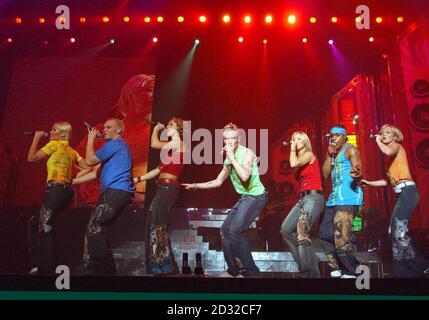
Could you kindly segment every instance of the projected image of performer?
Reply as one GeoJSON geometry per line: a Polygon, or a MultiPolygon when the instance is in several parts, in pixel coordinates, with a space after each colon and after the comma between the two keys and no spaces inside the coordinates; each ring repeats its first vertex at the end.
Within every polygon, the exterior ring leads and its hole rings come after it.
{"type": "Polygon", "coordinates": [[[347,133],[345,128],[341,125],[334,125],[330,131],[330,141],[322,169],[322,172],[325,178],[331,176],[332,182],[332,191],[326,204],[324,213],[319,228],[319,233],[320,241],[326,253],[329,265],[332,270],[331,276],[344,278],[355,277],[356,269],[359,264],[354,254],[352,229],[354,217],[358,212],[363,203],[363,193],[359,184],[361,165],[361,160],[359,151],[352,145],[347,143],[347,133]]]}
{"type": "Polygon", "coordinates": [[[72,167],[76,165],[83,169],[88,168],[85,161],[74,149],[69,146],[69,142],[72,132],[72,126],[67,122],[56,122],[53,126],[49,134],[50,140],[44,147],[38,149],[39,142],[46,134],[42,131],[36,131],[34,135],[33,141],[28,152],[27,161],[32,162],[47,159],[47,183],[46,190],[41,208],[38,216],[33,216],[28,222],[29,250],[32,268],[30,274],[53,274],[56,268],[55,249],[55,244],[53,238],[53,231],[58,214],[63,210],[68,207],[74,196],[74,191],[71,185],[72,181],[72,167]]]}
{"type": "Polygon", "coordinates": [[[250,247],[245,235],[245,233],[263,209],[266,203],[267,197],[264,187],[260,180],[257,163],[257,158],[253,151],[239,144],[239,139],[238,128],[235,124],[229,123],[223,129],[223,139],[225,145],[223,149],[226,153],[226,157],[223,168],[215,180],[203,183],[191,183],[183,184],[188,190],[219,188],[229,176],[236,192],[240,194],[240,198],[230,211],[220,229],[224,257],[229,268],[219,276],[224,277],[257,277],[261,275],[260,271],[253,260],[250,247]]]}
{"type": "MultiPolygon", "coordinates": [[[[117,118],[122,120],[127,130],[123,133],[122,137],[126,142],[130,149],[133,159],[133,176],[143,175],[147,170],[148,155],[149,149],[153,99],[154,88],[155,84],[155,76],[147,74],[138,74],[130,78],[123,86],[117,101],[110,111],[110,117],[117,118]]],[[[94,203],[98,200],[99,194],[99,187],[98,182],[84,183],[79,188],[79,194],[82,201],[88,203],[94,203]]],[[[135,200],[140,203],[144,203],[145,183],[141,183],[136,186],[135,200]]],[[[79,144],[77,150],[82,150],[83,153],[86,148],[87,140],[85,137],[79,144]]],[[[102,147],[102,139],[95,140],[95,149],[102,147]]],[[[103,122],[95,126],[102,132],[103,122]]]]}
{"type": "Polygon", "coordinates": [[[146,225],[145,229],[146,243],[147,273],[158,275],[167,274],[177,274],[179,271],[172,249],[170,240],[168,234],[168,220],[179,193],[180,184],[178,180],[184,168],[184,159],[186,150],[186,146],[183,142],[183,120],[177,117],[172,117],[165,128],[160,122],[154,128],[151,139],[151,147],[155,149],[161,150],[161,162],[158,167],[141,176],[134,178],[134,182],[138,183],[152,179],[157,178],[157,190],[155,196],[152,201],[146,217],[146,225]],[[159,134],[164,128],[169,141],[160,141],[159,134]]]}
{"type": "Polygon", "coordinates": [[[291,209],[283,223],[280,230],[281,234],[291,250],[293,256],[299,267],[300,276],[306,278],[320,278],[321,276],[317,263],[318,259],[314,251],[310,237],[311,226],[316,220],[322,212],[324,207],[324,199],[323,195],[319,163],[317,158],[312,151],[311,143],[306,133],[298,131],[293,133],[290,145],[290,166],[297,169],[296,174],[296,178],[299,182],[300,198],[299,202],[291,209]]]}
{"type": "MultiPolygon", "coordinates": [[[[96,153],[94,150],[94,142],[99,134],[98,130],[94,128],[88,132],[88,135],[85,160],[89,166],[96,166],[101,164],[100,175],[101,194],[97,204],[93,210],[88,224],[86,230],[87,252],[89,256],[89,261],[87,265],[87,272],[96,275],[100,274],[111,275],[116,275],[117,271],[108,242],[108,235],[109,227],[122,211],[131,201],[134,190],[134,186],[132,182],[132,160],[131,153],[128,146],[122,137],[125,129],[124,124],[121,120],[114,118],[110,118],[104,124],[103,134],[107,142],[96,153]]],[[[73,180],[73,184],[78,184],[90,181],[96,178],[96,170],[73,180]]]]}
{"type": "MultiPolygon", "coordinates": [[[[413,212],[419,202],[419,194],[410,172],[407,157],[406,151],[401,144],[403,140],[403,135],[400,129],[389,124],[385,124],[381,128],[378,135],[376,135],[376,142],[380,150],[386,158],[388,166],[387,177],[395,192],[397,197],[396,203],[392,213],[388,231],[392,244],[392,250],[395,275],[399,277],[422,277],[425,269],[429,267],[428,261],[424,259],[416,249],[412,242],[411,236],[409,232],[409,223],[413,212]]],[[[361,184],[364,186],[372,186],[376,187],[389,185],[386,179],[371,181],[362,179],[361,184]]]]}

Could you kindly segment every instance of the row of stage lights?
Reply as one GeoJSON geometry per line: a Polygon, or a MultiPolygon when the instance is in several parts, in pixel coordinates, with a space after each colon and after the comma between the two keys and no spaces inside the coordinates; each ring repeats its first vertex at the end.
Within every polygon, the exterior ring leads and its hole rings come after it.
{"type": "MultiPolygon", "coordinates": [[[[163,23],[166,19],[162,16],[152,17],[146,16],[141,20],[145,23],[149,23],[154,22],[159,23],[163,23]]],[[[285,19],[288,24],[293,25],[298,22],[298,17],[294,14],[288,14],[285,19]]],[[[107,23],[111,22],[113,20],[108,16],[104,16],[99,18],[93,18],[96,22],[107,23]]],[[[255,19],[250,15],[246,15],[240,20],[246,24],[251,24],[255,19]]],[[[228,24],[232,23],[232,19],[230,15],[223,15],[221,20],[224,24],[228,24]]],[[[272,15],[266,15],[263,19],[265,23],[269,25],[273,23],[274,19],[272,15]]],[[[200,23],[204,24],[208,22],[208,18],[204,15],[200,15],[197,19],[200,23]]],[[[378,24],[382,24],[385,20],[383,17],[379,16],[373,20],[378,24]]],[[[338,23],[340,19],[336,16],[332,16],[329,21],[334,24],[338,23]]],[[[79,22],[83,24],[89,22],[89,18],[83,17],[83,16],[79,18],[79,22]]],[[[317,23],[318,19],[313,16],[308,18],[308,21],[312,24],[317,23]]],[[[185,16],[178,16],[176,20],[179,23],[185,23],[185,16]]],[[[20,17],[16,17],[15,20],[16,24],[20,24],[24,23],[24,19],[20,17]]],[[[129,23],[132,19],[128,16],[124,16],[121,20],[125,23],[129,23]]],[[[405,20],[403,16],[399,16],[395,19],[397,23],[403,23],[405,20]]],[[[44,17],[40,17],[37,21],[41,24],[45,24],[48,20],[44,17]]],[[[360,22],[360,17],[356,17],[355,20],[356,22],[360,22]]],[[[64,18],[60,18],[63,20],[60,22],[65,23],[64,18]]]]}
{"type": "MultiPolygon", "coordinates": [[[[75,37],[72,37],[67,40],[71,44],[75,44],[77,40],[75,37]]],[[[243,43],[245,42],[245,38],[241,36],[237,38],[238,43],[243,43]]],[[[153,43],[158,43],[159,41],[159,37],[155,36],[151,39],[153,43]]],[[[14,39],[10,37],[6,39],[7,44],[12,44],[14,39]]],[[[309,43],[309,39],[305,37],[300,41],[305,44],[309,43]]],[[[116,44],[116,40],[112,38],[108,42],[112,45],[116,44]]],[[[375,37],[369,37],[368,40],[371,44],[375,41],[375,37]]],[[[328,42],[329,45],[333,45],[335,40],[329,39],[328,42]]],[[[197,46],[200,42],[199,38],[194,41],[195,46],[196,44],[197,46]]],[[[268,39],[263,39],[261,43],[266,44],[268,43],[268,39]]],[[[43,43],[44,45],[48,45],[49,43],[46,39],[43,43]]]]}

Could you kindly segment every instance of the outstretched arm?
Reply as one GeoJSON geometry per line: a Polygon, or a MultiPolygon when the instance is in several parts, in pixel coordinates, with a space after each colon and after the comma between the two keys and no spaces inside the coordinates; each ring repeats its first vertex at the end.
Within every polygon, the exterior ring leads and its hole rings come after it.
{"type": "Polygon", "coordinates": [[[363,179],[360,182],[361,185],[364,186],[379,187],[383,186],[387,186],[388,184],[388,182],[386,180],[382,179],[383,180],[370,181],[363,179]]]}
{"type": "Polygon", "coordinates": [[[185,183],[181,184],[188,190],[205,189],[219,188],[228,177],[229,175],[229,170],[228,168],[224,166],[222,170],[219,174],[215,180],[210,181],[202,183],[185,183]]]}
{"type": "Polygon", "coordinates": [[[137,183],[148,180],[152,179],[156,177],[160,174],[161,170],[160,168],[156,168],[148,172],[142,176],[137,177],[133,178],[133,182],[136,183],[137,183]]]}
{"type": "Polygon", "coordinates": [[[76,177],[72,180],[72,184],[75,185],[89,182],[97,179],[98,172],[101,166],[102,165],[97,165],[99,166],[88,168],[89,169],[84,169],[77,173],[76,177]]]}

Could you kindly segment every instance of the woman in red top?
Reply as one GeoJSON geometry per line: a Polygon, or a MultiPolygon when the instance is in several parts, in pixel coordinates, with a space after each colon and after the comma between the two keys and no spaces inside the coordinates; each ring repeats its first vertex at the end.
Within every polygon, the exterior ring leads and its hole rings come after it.
{"type": "Polygon", "coordinates": [[[321,278],[317,263],[318,260],[312,246],[309,234],[313,223],[323,211],[324,205],[324,200],[321,183],[321,178],[319,164],[317,158],[312,151],[310,140],[304,132],[297,131],[293,133],[291,141],[290,164],[291,168],[297,168],[296,178],[299,182],[300,194],[300,200],[291,210],[282,224],[280,232],[290,248],[293,256],[298,265],[302,277],[309,278],[321,278]]]}
{"type": "Polygon", "coordinates": [[[151,139],[151,146],[152,148],[161,150],[160,158],[161,162],[158,167],[148,172],[144,175],[133,179],[135,183],[152,179],[157,178],[157,190],[154,198],[147,213],[145,230],[146,238],[147,273],[156,274],[175,274],[179,272],[170,243],[167,226],[170,213],[178,195],[180,185],[178,179],[184,167],[184,155],[186,147],[182,140],[183,138],[183,120],[174,116],[168,123],[166,127],[159,123],[154,127],[151,139]],[[167,142],[160,141],[159,134],[162,129],[161,137],[167,137],[169,141],[167,142]]]}

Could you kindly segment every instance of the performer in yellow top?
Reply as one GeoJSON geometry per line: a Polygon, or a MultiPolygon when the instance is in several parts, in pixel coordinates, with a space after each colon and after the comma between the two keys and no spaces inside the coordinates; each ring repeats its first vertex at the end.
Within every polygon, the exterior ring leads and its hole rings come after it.
{"type": "Polygon", "coordinates": [[[69,146],[69,141],[71,137],[72,129],[71,125],[67,122],[57,122],[53,126],[50,132],[50,140],[45,146],[38,150],[38,145],[45,132],[41,131],[36,131],[33,141],[28,152],[27,161],[32,162],[47,159],[47,186],[42,205],[38,216],[34,216],[30,219],[28,224],[29,250],[32,268],[30,273],[54,273],[56,265],[55,260],[55,251],[52,233],[55,220],[57,214],[69,205],[74,196],[74,191],[71,185],[72,179],[72,166],[76,165],[83,169],[88,168],[85,161],[74,149],[69,146]]]}
{"type": "MultiPolygon", "coordinates": [[[[389,233],[392,243],[393,264],[395,276],[400,277],[423,277],[423,271],[429,266],[427,261],[417,252],[413,244],[409,231],[409,224],[413,211],[417,207],[419,200],[419,194],[410,172],[405,149],[402,145],[403,135],[399,129],[389,124],[385,124],[381,128],[379,133],[376,137],[376,142],[381,152],[386,156],[388,165],[387,176],[397,196],[397,200],[391,218],[389,229],[389,233]]],[[[388,182],[386,179],[374,181],[370,181],[362,179],[361,184],[365,186],[387,186],[388,182]]]]}

